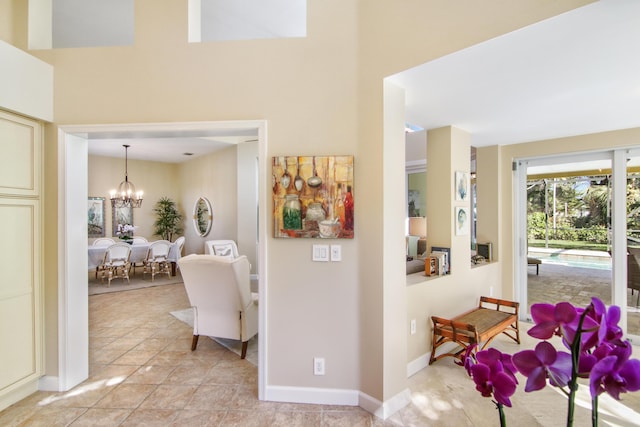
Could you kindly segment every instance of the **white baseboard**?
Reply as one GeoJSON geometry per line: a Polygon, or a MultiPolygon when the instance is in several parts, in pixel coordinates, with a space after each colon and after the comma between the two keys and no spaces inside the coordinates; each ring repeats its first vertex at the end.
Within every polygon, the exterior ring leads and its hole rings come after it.
{"type": "Polygon", "coordinates": [[[382,402],[364,393],[360,393],[360,399],[359,406],[381,419],[385,420],[396,412],[404,407],[411,402],[411,393],[409,389],[406,389],[384,402],[382,402]]]}
{"type": "Polygon", "coordinates": [[[60,391],[59,386],[59,376],[44,376],[39,379],[38,384],[38,390],[43,391],[60,391]]]}
{"type": "Polygon", "coordinates": [[[281,402],[315,404],[354,406],[359,406],[381,419],[386,419],[394,413],[408,404],[411,399],[410,391],[406,389],[384,403],[368,395],[357,390],[331,389],[300,387],[274,386],[267,386],[265,392],[265,400],[281,402]]]}
{"type": "Polygon", "coordinates": [[[302,387],[276,386],[267,386],[265,392],[265,400],[270,401],[297,403],[356,406],[359,404],[359,391],[355,390],[333,389],[302,387]]]}
{"type": "Polygon", "coordinates": [[[424,368],[428,366],[430,358],[430,353],[426,353],[410,362],[407,366],[407,378],[412,376],[424,368]]]}
{"type": "Polygon", "coordinates": [[[1,411],[15,403],[38,391],[37,386],[37,379],[32,379],[25,383],[20,385],[14,385],[7,388],[3,390],[0,394],[0,411],[1,411]]]}

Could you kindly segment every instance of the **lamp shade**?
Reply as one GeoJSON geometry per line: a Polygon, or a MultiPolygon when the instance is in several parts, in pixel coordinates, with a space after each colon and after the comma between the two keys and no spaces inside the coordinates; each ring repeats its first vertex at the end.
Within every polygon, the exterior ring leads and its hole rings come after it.
{"type": "Polygon", "coordinates": [[[426,237],[427,233],[427,224],[426,217],[409,217],[409,235],[424,237],[426,237]]]}

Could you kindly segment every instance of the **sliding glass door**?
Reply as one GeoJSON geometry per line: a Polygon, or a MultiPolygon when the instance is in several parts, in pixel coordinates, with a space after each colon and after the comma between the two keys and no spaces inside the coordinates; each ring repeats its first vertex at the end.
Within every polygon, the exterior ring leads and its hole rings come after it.
{"type": "Polygon", "coordinates": [[[518,184],[516,193],[517,213],[518,270],[516,276],[518,297],[529,319],[530,305],[540,302],[556,303],[566,301],[578,306],[586,306],[595,295],[608,305],[615,304],[622,308],[621,325],[626,328],[630,339],[637,339],[640,334],[640,205],[640,152],[620,150],[540,159],[519,160],[516,175],[518,184]]]}

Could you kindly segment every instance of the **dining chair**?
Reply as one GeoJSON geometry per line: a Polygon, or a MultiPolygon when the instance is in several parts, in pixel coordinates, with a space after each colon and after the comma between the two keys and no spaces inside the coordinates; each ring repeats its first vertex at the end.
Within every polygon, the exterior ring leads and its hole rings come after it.
{"type": "Polygon", "coordinates": [[[103,281],[106,274],[108,281],[108,288],[113,278],[119,278],[126,279],[129,284],[129,277],[128,273],[130,267],[129,262],[131,250],[131,246],[129,244],[121,243],[116,243],[107,247],[101,267],[101,282],[103,281]]]}
{"type": "Polygon", "coordinates": [[[169,260],[169,254],[172,243],[166,240],[158,240],[150,244],[148,249],[146,258],[143,262],[143,278],[146,273],[151,273],[151,280],[153,281],[156,274],[167,274],[170,278],[171,274],[171,264],[169,260]]]}
{"type": "Polygon", "coordinates": [[[627,286],[631,291],[631,295],[634,296],[634,291],[638,291],[638,296],[636,302],[636,307],[640,306],[640,248],[627,247],[627,286]]]}
{"type": "Polygon", "coordinates": [[[185,237],[183,236],[179,236],[174,242],[175,247],[176,245],[175,255],[175,259],[176,260],[172,259],[172,264],[174,267],[172,274],[175,274],[175,270],[179,270],[179,266],[178,262],[182,257],[182,251],[184,247],[185,241],[185,237]]]}
{"type": "Polygon", "coordinates": [[[108,238],[104,237],[106,238],[98,238],[94,240],[93,245],[94,246],[108,246],[116,243],[114,239],[108,238]]]}
{"type": "MultiPolygon", "coordinates": [[[[144,237],[140,236],[133,236],[132,239],[132,243],[133,245],[140,244],[147,244],[148,240],[144,237]]],[[[135,261],[131,262],[131,267],[129,268],[133,268],[133,271],[135,275],[136,267],[143,267],[144,265],[142,261],[136,262],[135,261]]]]}
{"type": "Polygon", "coordinates": [[[182,250],[184,246],[185,242],[185,238],[186,237],[182,236],[178,238],[177,238],[174,243],[177,247],[176,261],[182,257],[182,250]]]}
{"type": "MultiPolygon", "coordinates": [[[[108,238],[104,237],[106,238],[96,238],[92,244],[94,246],[109,246],[116,243],[114,239],[108,238]]],[[[102,264],[96,267],[95,275],[96,281],[99,273],[102,269],[102,264]]]]}

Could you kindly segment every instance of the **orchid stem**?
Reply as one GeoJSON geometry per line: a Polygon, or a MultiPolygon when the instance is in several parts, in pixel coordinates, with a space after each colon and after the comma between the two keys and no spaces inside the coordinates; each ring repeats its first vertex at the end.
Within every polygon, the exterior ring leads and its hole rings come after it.
{"type": "Polygon", "coordinates": [[[569,388],[568,407],[567,416],[567,427],[573,427],[575,401],[576,394],[578,387],[578,370],[579,358],[581,347],[581,339],[583,323],[586,316],[591,308],[590,304],[581,315],[573,342],[571,344],[572,367],[570,383],[568,384],[569,388]]]}
{"type": "Polygon", "coordinates": [[[501,427],[506,427],[506,419],[503,406],[501,403],[495,402],[499,412],[500,424],[501,427]]]}
{"type": "Polygon", "coordinates": [[[592,398],[592,426],[593,427],[597,427],[598,425],[598,397],[597,395],[592,398]]]}

